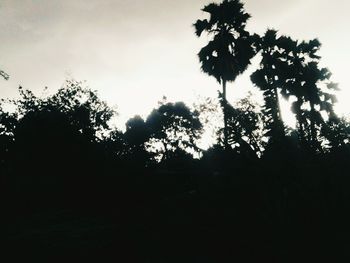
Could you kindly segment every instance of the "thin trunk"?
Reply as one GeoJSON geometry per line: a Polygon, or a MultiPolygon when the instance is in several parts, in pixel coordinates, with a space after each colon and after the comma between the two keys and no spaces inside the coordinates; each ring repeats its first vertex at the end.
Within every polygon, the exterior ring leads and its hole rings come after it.
{"type": "Polygon", "coordinates": [[[310,102],[311,112],[310,120],[311,122],[311,140],[312,146],[314,149],[318,149],[317,137],[316,124],[314,119],[315,113],[315,109],[314,104],[310,102]]]}
{"type": "MultiPolygon", "coordinates": [[[[275,78],[276,73],[272,65],[268,65],[267,72],[268,81],[270,84],[272,88],[274,95],[274,103],[275,109],[272,109],[272,114],[273,122],[274,122],[273,126],[275,130],[274,132],[277,137],[277,141],[279,141],[283,138],[285,137],[283,121],[282,120],[280,107],[280,103],[278,93],[277,85],[275,78]]],[[[268,53],[272,52],[271,48],[268,53]]]]}
{"type": "Polygon", "coordinates": [[[301,113],[297,113],[297,118],[299,125],[298,124],[299,136],[300,140],[303,146],[303,148],[306,144],[305,136],[302,120],[301,113]]]}
{"type": "Polygon", "coordinates": [[[306,147],[307,144],[306,143],[305,133],[302,118],[301,108],[300,108],[302,103],[299,98],[298,101],[299,105],[296,114],[298,124],[299,136],[302,146],[302,147],[306,147]]]}
{"type": "Polygon", "coordinates": [[[224,124],[224,146],[226,150],[229,148],[228,139],[228,129],[227,125],[228,123],[227,112],[227,108],[226,91],[226,80],[222,79],[223,89],[223,106],[224,124]]]}
{"type": "Polygon", "coordinates": [[[277,114],[278,116],[277,117],[280,125],[283,126],[282,120],[282,116],[281,111],[280,102],[277,88],[275,87],[274,86],[274,91],[276,98],[277,114]]]}
{"type": "Polygon", "coordinates": [[[285,137],[284,125],[282,120],[282,116],[280,106],[280,102],[277,88],[275,87],[273,87],[273,91],[274,91],[276,107],[275,111],[273,111],[275,124],[277,129],[278,139],[281,139],[285,137]]]}
{"type": "Polygon", "coordinates": [[[164,148],[164,152],[163,155],[161,159],[161,163],[162,162],[167,159],[168,155],[168,152],[167,145],[163,140],[162,143],[164,148]]]}

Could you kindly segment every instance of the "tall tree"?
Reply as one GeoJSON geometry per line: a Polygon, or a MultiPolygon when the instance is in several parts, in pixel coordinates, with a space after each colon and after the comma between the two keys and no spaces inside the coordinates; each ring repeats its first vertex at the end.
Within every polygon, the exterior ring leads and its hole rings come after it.
{"type": "Polygon", "coordinates": [[[321,146],[317,136],[320,134],[320,128],[324,121],[321,115],[321,111],[325,111],[330,117],[335,116],[333,109],[333,105],[336,101],[335,95],[329,90],[336,89],[335,85],[330,83],[326,84],[331,75],[327,68],[319,68],[320,56],[317,54],[321,45],[317,39],[299,42],[286,36],[281,36],[277,37],[277,31],[273,30],[268,30],[259,42],[258,48],[261,50],[262,58],[259,69],[252,74],[251,81],[263,91],[265,102],[264,112],[267,118],[267,126],[271,138],[278,142],[285,136],[285,128],[283,124],[279,102],[279,94],[288,99],[293,96],[292,110],[296,115],[298,126],[300,140],[303,147],[307,147],[317,150],[321,150],[321,146]]]}
{"type": "Polygon", "coordinates": [[[321,57],[317,54],[321,46],[320,42],[316,39],[307,42],[305,41],[300,42],[292,53],[291,68],[290,72],[293,72],[289,77],[289,94],[294,95],[297,99],[292,106],[292,110],[296,115],[298,123],[300,136],[304,145],[313,150],[322,151],[320,142],[318,136],[320,132],[321,126],[324,122],[321,112],[323,111],[327,113],[329,117],[333,118],[335,115],[333,108],[333,104],[336,103],[336,98],[332,91],[337,89],[337,86],[329,82],[331,75],[330,71],[326,68],[321,68],[319,65],[321,57]]]}
{"type": "Polygon", "coordinates": [[[201,65],[201,69],[210,76],[215,77],[218,82],[222,85],[222,89],[224,104],[223,110],[224,112],[224,135],[225,147],[228,148],[228,137],[226,105],[227,105],[226,94],[226,86],[227,82],[234,81],[239,75],[245,71],[250,62],[251,58],[255,55],[254,42],[255,37],[245,30],[246,24],[250,16],[244,9],[244,4],[239,0],[224,0],[221,4],[213,3],[206,5],[202,10],[210,15],[210,19],[199,20],[194,24],[196,36],[200,37],[203,32],[207,32],[212,37],[208,44],[202,48],[198,55],[201,65]]]}
{"type": "Polygon", "coordinates": [[[262,57],[259,68],[251,75],[251,79],[254,84],[262,90],[265,101],[263,111],[265,115],[266,125],[268,130],[267,134],[271,141],[280,142],[285,136],[285,127],[282,119],[280,105],[280,93],[285,94],[286,84],[285,72],[288,72],[289,68],[288,60],[286,58],[290,52],[290,51],[296,44],[293,40],[285,36],[277,37],[277,31],[268,29],[264,36],[260,38],[258,45],[262,57]]]}

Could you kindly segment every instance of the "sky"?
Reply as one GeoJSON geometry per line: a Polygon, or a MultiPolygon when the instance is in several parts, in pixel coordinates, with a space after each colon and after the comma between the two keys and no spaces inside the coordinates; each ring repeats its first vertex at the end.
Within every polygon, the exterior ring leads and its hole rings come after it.
{"type": "MultiPolygon", "coordinates": [[[[101,98],[107,101],[110,106],[116,106],[119,113],[117,124],[121,128],[127,119],[137,114],[146,116],[165,95],[169,101],[184,101],[190,105],[201,97],[216,97],[220,86],[213,78],[201,73],[197,53],[207,43],[208,37],[196,38],[192,25],[196,20],[205,18],[206,14],[199,9],[211,1],[201,0],[135,0],[131,1],[107,0],[0,0],[0,68],[10,74],[10,81],[0,80],[0,98],[12,98],[18,96],[18,85],[31,90],[37,95],[50,94],[60,88],[66,78],[72,78],[86,82],[87,86],[98,91],[101,98]],[[44,86],[49,89],[44,92],[44,86]]],[[[261,34],[268,28],[277,29],[281,33],[303,40],[318,38],[323,45],[320,53],[323,57],[322,64],[333,72],[332,80],[339,83],[341,90],[338,94],[339,102],[336,110],[341,114],[350,114],[350,90],[347,86],[347,63],[350,59],[350,53],[348,49],[350,18],[350,0],[245,0],[245,10],[253,16],[247,26],[250,31],[261,34]]],[[[252,66],[233,83],[228,84],[228,99],[232,102],[245,96],[249,90],[255,90],[248,77],[258,62],[253,61],[252,66]]],[[[292,116],[285,110],[285,118],[292,123],[292,116]]]]}

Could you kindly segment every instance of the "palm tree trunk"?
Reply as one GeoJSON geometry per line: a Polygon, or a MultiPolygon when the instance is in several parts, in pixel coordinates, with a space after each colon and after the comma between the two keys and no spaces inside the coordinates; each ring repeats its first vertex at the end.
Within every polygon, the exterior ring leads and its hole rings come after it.
{"type": "Polygon", "coordinates": [[[306,142],[305,134],[302,120],[301,113],[298,113],[297,115],[298,127],[299,137],[302,147],[305,148],[307,143],[306,142]]]}
{"type": "Polygon", "coordinates": [[[278,134],[280,138],[279,139],[283,138],[285,137],[284,126],[282,118],[280,103],[278,92],[277,88],[275,86],[273,89],[275,94],[276,110],[275,115],[275,119],[278,129],[278,134]]]}
{"type": "Polygon", "coordinates": [[[223,89],[223,106],[224,124],[224,146],[226,150],[229,148],[228,139],[228,130],[227,125],[228,121],[227,110],[226,90],[226,80],[224,79],[222,79],[223,89]]]}
{"type": "Polygon", "coordinates": [[[274,86],[274,91],[276,99],[277,109],[278,120],[281,124],[282,122],[282,117],[280,103],[278,92],[277,88],[275,87],[274,86]]]}
{"type": "Polygon", "coordinates": [[[310,102],[311,112],[310,120],[311,122],[311,140],[312,146],[315,150],[316,149],[318,148],[317,141],[317,134],[316,130],[314,117],[315,113],[315,109],[314,104],[310,102]]]}
{"type": "Polygon", "coordinates": [[[307,144],[306,141],[306,137],[304,129],[304,124],[302,119],[302,115],[301,108],[302,103],[300,99],[298,99],[298,107],[296,112],[296,116],[298,124],[298,127],[299,137],[302,147],[305,148],[307,144]]]}
{"type": "Polygon", "coordinates": [[[161,163],[162,162],[167,159],[168,155],[168,152],[167,145],[163,140],[162,143],[164,148],[164,152],[163,155],[161,159],[161,163]]]}

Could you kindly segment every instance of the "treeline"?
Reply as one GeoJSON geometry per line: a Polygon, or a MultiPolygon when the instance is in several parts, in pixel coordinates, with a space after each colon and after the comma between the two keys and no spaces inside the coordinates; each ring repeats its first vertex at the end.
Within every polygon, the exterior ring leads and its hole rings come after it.
{"type": "Polygon", "coordinates": [[[348,164],[347,160],[350,156],[349,146],[350,126],[348,122],[335,116],[327,120],[319,119],[318,125],[306,118],[303,124],[303,135],[297,130],[286,128],[283,135],[274,133],[271,124],[270,113],[265,107],[261,112],[250,96],[241,100],[233,106],[225,102],[220,93],[217,105],[211,98],[194,107],[189,107],[181,102],[174,103],[163,101],[144,119],[138,115],[126,121],[125,132],[111,126],[111,122],[117,113],[100,99],[95,91],[83,87],[83,83],[68,79],[63,87],[49,97],[37,97],[30,91],[20,88],[20,99],[4,101],[4,105],[9,103],[16,108],[13,112],[8,112],[2,109],[0,121],[1,127],[1,175],[5,191],[16,189],[18,194],[28,191],[35,193],[40,188],[48,194],[55,194],[52,188],[65,189],[80,194],[84,189],[83,185],[94,187],[100,182],[102,188],[111,186],[105,185],[105,180],[137,180],[130,175],[135,174],[140,185],[151,177],[142,178],[142,174],[165,173],[164,178],[159,181],[151,181],[161,187],[166,174],[174,173],[183,178],[179,191],[183,191],[184,187],[195,188],[194,184],[188,187],[187,180],[193,180],[193,175],[213,176],[217,174],[232,174],[242,176],[254,174],[277,174],[281,176],[289,173],[315,175],[320,172],[322,176],[325,170],[332,169],[343,171],[348,164]],[[211,125],[221,108],[225,110],[227,125],[227,148],[225,144],[225,127],[215,130],[217,139],[213,146],[206,150],[200,148],[199,143],[205,127],[211,125]],[[187,179],[185,174],[192,174],[187,179]]]}
{"type": "Polygon", "coordinates": [[[99,99],[96,92],[84,87],[82,83],[74,80],[67,80],[63,87],[49,97],[36,97],[32,92],[19,87],[20,98],[15,100],[3,100],[4,107],[9,103],[16,108],[10,112],[1,109],[1,171],[5,174],[14,172],[18,174],[27,173],[32,174],[45,173],[59,161],[63,164],[52,172],[66,174],[59,168],[76,166],[84,170],[84,162],[91,165],[99,161],[117,161],[130,168],[165,167],[176,169],[180,167],[177,162],[186,164],[197,163],[209,156],[221,155],[236,156],[248,161],[261,162],[272,158],[295,158],[299,156],[318,158],[340,153],[347,154],[349,150],[350,124],[343,118],[338,118],[332,110],[332,116],[322,119],[320,108],[312,110],[318,121],[313,121],[303,115],[303,122],[297,130],[281,125],[283,134],[274,133],[274,123],[265,105],[261,111],[259,105],[254,102],[251,95],[239,101],[233,106],[225,102],[220,93],[218,101],[208,99],[203,103],[190,107],[181,102],[174,103],[163,101],[144,119],[137,115],[125,123],[125,132],[111,126],[111,120],[118,114],[104,102],[99,99]],[[217,139],[213,146],[206,150],[200,148],[200,140],[206,126],[215,121],[221,108],[225,110],[227,122],[227,142],[229,147],[225,148],[225,128],[219,128],[215,131],[217,139]],[[78,165],[78,158],[82,158],[78,165]],[[17,169],[26,169],[18,172],[17,169]]]}
{"type": "MultiPolygon", "coordinates": [[[[245,25],[249,17],[239,0],[225,0],[219,4],[208,4],[203,9],[211,18],[197,21],[195,27],[198,37],[205,31],[214,38],[198,53],[203,71],[216,78],[223,86],[223,91],[219,93],[217,103],[212,98],[191,108],[182,102],[160,102],[146,118],[136,116],[126,121],[125,132],[115,128],[110,124],[117,113],[100,99],[95,91],[83,87],[81,82],[69,79],[55,94],[45,97],[37,97],[30,91],[20,88],[20,99],[4,100],[0,109],[0,167],[3,208],[8,225],[35,212],[70,209],[71,213],[99,215],[112,224],[113,237],[105,233],[101,239],[111,241],[104,248],[112,255],[118,241],[120,250],[136,248],[141,258],[161,260],[167,257],[182,259],[189,257],[190,262],[211,258],[213,262],[235,259],[256,261],[263,258],[275,262],[294,262],[299,259],[295,250],[309,255],[308,260],[342,258],[345,254],[350,234],[350,201],[348,172],[350,168],[350,123],[335,113],[337,85],[330,81],[331,74],[327,69],[320,67],[319,40],[298,41],[286,36],[279,36],[275,30],[269,30],[262,36],[245,31],[245,25]],[[251,77],[253,84],[263,93],[264,105],[258,106],[249,95],[232,106],[226,99],[226,84],[245,71],[255,55],[261,56],[261,62],[251,77]],[[224,126],[215,130],[216,142],[208,149],[201,149],[200,140],[205,130],[219,120],[215,116],[222,111],[224,126]],[[296,130],[289,127],[283,122],[279,101],[283,97],[289,101],[297,122],[296,130]],[[4,109],[9,102],[16,110],[9,112],[4,109]]],[[[41,239],[30,244],[17,236],[8,243],[11,249],[27,248],[26,253],[68,253],[64,245],[48,247],[41,239]]],[[[102,250],[93,244],[84,251],[86,257],[95,252],[100,256],[102,250]]]]}
{"type": "MultiPolygon", "coordinates": [[[[115,250],[134,249],[141,261],[145,258],[163,259],[172,255],[179,260],[185,258],[192,262],[199,255],[216,259],[234,258],[254,260],[258,258],[297,259],[294,248],[287,242],[297,242],[297,248],[317,259],[320,246],[324,249],[322,255],[336,253],[341,259],[346,248],[339,238],[345,238],[349,231],[346,223],[350,219],[349,170],[349,123],[340,120],[338,125],[328,127],[330,133],[321,137],[324,129],[318,129],[317,141],[322,143],[320,148],[313,148],[311,139],[304,144],[296,130],[287,130],[283,142],[276,144],[265,120],[266,116],[248,97],[233,107],[226,104],[229,148],[225,148],[223,128],[217,131],[217,143],[206,151],[198,148],[198,141],[207,122],[203,121],[218,107],[213,103],[199,105],[197,111],[181,103],[162,102],[144,120],[139,115],[128,120],[124,132],[109,126],[115,113],[93,91],[82,87],[81,83],[70,80],[56,93],[45,98],[37,97],[30,91],[20,89],[21,98],[11,101],[17,107],[13,113],[1,110],[1,167],[3,224],[7,247],[11,253],[19,249],[26,255],[48,257],[53,253],[65,257],[72,252],[67,244],[87,258],[93,255],[100,257],[115,256],[115,250]],[[74,245],[68,242],[75,239],[69,231],[80,233],[79,227],[70,229],[71,215],[78,218],[98,218],[101,230],[91,229],[89,242],[78,239],[74,245]],[[50,224],[38,237],[32,222],[49,222],[53,216],[58,221],[65,236],[64,243],[50,224]],[[11,234],[19,225],[24,232],[20,235],[11,234]],[[96,242],[94,235],[102,236],[102,249],[96,242]]],[[[94,221],[86,227],[96,226],[94,221]]]]}

